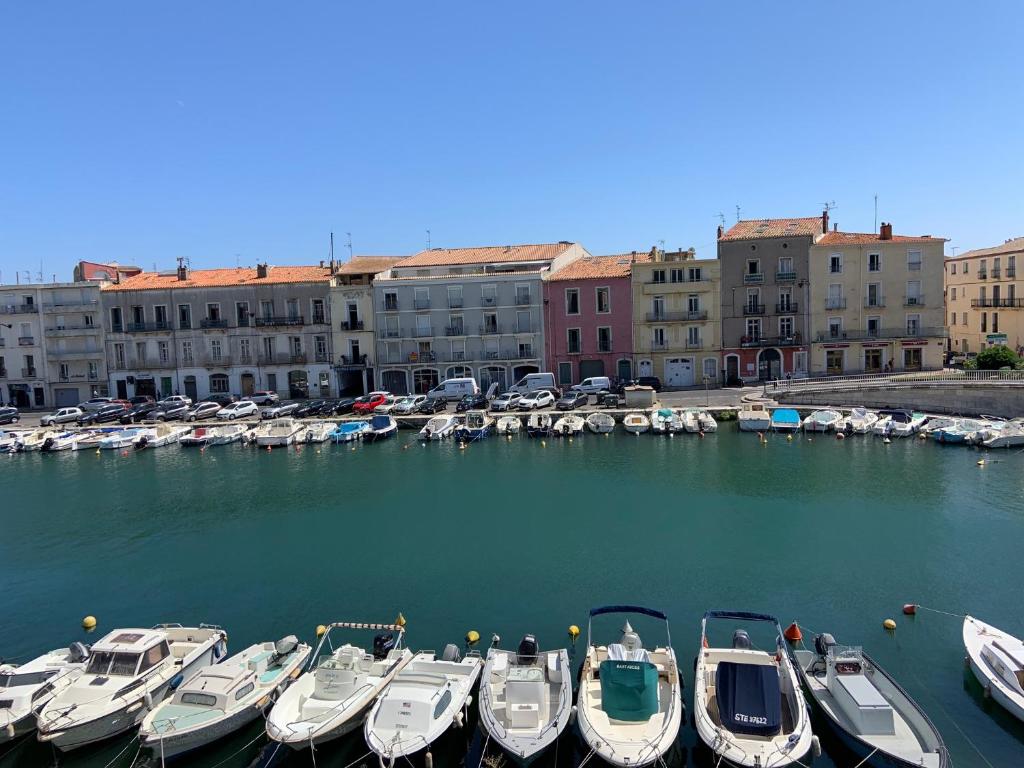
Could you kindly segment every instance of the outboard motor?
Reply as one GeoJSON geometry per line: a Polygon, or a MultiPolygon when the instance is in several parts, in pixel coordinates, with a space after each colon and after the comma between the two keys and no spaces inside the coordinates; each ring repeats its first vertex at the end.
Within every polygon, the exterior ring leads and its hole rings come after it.
{"type": "Polygon", "coordinates": [[[69,646],[69,661],[72,663],[82,663],[86,661],[89,655],[89,646],[83,643],[76,641],[69,646]]]}
{"type": "Polygon", "coordinates": [[[53,437],[47,437],[44,441],[41,447],[42,451],[46,452],[51,451],[55,441],[53,437]]]}
{"type": "Polygon", "coordinates": [[[732,649],[747,650],[751,649],[751,642],[748,633],[742,629],[738,629],[734,631],[732,641],[732,649]]]}
{"type": "Polygon", "coordinates": [[[461,659],[461,654],[457,645],[453,644],[447,644],[444,649],[442,655],[442,660],[452,662],[459,662],[461,659]]]}
{"type": "Polygon", "coordinates": [[[396,645],[396,637],[394,633],[387,632],[375,635],[373,642],[373,653],[374,659],[379,661],[384,659],[387,655],[396,645]]]}
{"type": "Polygon", "coordinates": [[[827,656],[830,648],[836,646],[835,638],[830,633],[823,633],[815,637],[814,643],[815,651],[823,657],[827,656]]]}
{"type": "Polygon", "coordinates": [[[275,652],[273,657],[270,661],[270,666],[279,665],[281,661],[296,649],[299,644],[298,638],[294,635],[289,635],[278,640],[275,644],[275,652]]]}
{"type": "Polygon", "coordinates": [[[522,639],[517,650],[517,663],[520,665],[531,665],[536,663],[539,651],[539,647],[536,638],[531,634],[526,634],[522,639]]]}
{"type": "Polygon", "coordinates": [[[135,442],[134,447],[137,450],[144,450],[148,445],[149,440],[147,436],[144,435],[139,437],[137,441],[135,442]]]}
{"type": "Polygon", "coordinates": [[[642,649],[643,645],[639,636],[633,629],[630,623],[627,620],[622,629],[623,633],[620,642],[626,651],[631,654],[642,649]]]}

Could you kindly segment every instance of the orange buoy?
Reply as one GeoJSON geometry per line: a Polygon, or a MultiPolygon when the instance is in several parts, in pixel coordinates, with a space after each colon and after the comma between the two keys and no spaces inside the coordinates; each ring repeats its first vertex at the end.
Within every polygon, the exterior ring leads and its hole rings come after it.
{"type": "Polygon", "coordinates": [[[844,440],[846,436],[843,432],[837,432],[836,435],[836,439],[839,440],[844,440]]]}
{"type": "Polygon", "coordinates": [[[915,604],[905,604],[902,609],[904,615],[916,615],[917,605],[915,604]]]}
{"type": "Polygon", "coordinates": [[[802,632],[796,622],[792,622],[784,631],[783,634],[786,640],[792,642],[798,642],[802,640],[802,632]]]}

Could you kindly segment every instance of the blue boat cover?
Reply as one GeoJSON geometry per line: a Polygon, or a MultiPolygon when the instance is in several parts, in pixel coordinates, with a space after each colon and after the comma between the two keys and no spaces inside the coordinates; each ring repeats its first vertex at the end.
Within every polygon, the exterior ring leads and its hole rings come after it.
{"type": "Polygon", "coordinates": [[[391,422],[390,418],[385,415],[374,415],[371,424],[371,428],[375,430],[381,430],[390,426],[391,422]]]}
{"type": "Polygon", "coordinates": [[[781,695],[777,668],[770,665],[739,664],[732,662],[720,662],[716,671],[716,694],[721,723],[726,728],[735,733],[762,736],[771,736],[777,734],[781,727],[781,695]]]}
{"type": "Polygon", "coordinates": [[[609,718],[622,721],[636,722],[649,720],[658,710],[658,673],[654,663],[634,661],[606,660],[601,663],[599,674],[601,690],[601,708],[609,718]]]}

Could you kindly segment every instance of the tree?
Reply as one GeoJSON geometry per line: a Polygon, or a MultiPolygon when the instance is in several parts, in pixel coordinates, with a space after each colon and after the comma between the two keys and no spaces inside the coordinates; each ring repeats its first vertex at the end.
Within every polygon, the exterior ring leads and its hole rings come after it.
{"type": "Polygon", "coordinates": [[[978,370],[997,370],[1001,368],[1008,367],[1013,368],[1020,362],[1020,358],[1013,350],[1006,346],[1002,345],[996,345],[984,349],[979,352],[976,359],[978,370]]]}

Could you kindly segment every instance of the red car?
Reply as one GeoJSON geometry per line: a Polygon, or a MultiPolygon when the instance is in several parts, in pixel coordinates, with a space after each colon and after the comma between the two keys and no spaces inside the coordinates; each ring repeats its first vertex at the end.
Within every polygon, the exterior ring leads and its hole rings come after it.
{"type": "Polygon", "coordinates": [[[370,414],[378,406],[384,404],[389,393],[377,391],[368,394],[357,399],[352,409],[354,413],[361,414],[370,414]]]}

